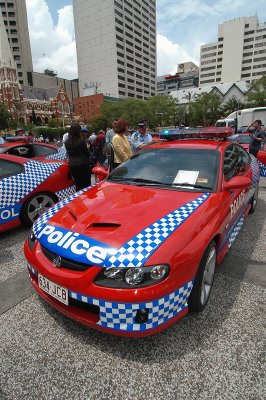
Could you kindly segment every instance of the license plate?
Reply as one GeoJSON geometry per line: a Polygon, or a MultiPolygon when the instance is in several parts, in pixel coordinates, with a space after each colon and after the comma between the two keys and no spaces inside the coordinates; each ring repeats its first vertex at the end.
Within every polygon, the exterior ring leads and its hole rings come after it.
{"type": "Polygon", "coordinates": [[[68,299],[68,290],[65,288],[51,281],[39,274],[38,275],[38,284],[41,289],[59,301],[66,305],[68,305],[69,304],[68,299]]]}

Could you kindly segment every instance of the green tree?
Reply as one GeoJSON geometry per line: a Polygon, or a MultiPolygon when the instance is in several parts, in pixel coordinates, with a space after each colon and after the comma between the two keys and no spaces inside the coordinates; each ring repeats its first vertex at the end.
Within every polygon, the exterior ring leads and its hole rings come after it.
{"type": "Polygon", "coordinates": [[[266,104],[266,75],[265,75],[256,82],[252,84],[246,96],[249,108],[250,107],[264,107],[266,104]]]}
{"type": "Polygon", "coordinates": [[[233,96],[227,100],[228,101],[224,103],[221,108],[221,114],[225,116],[226,116],[233,112],[244,108],[244,103],[239,100],[236,96],[233,96]]]}
{"type": "Polygon", "coordinates": [[[9,122],[10,114],[5,104],[0,104],[0,129],[5,129],[9,128],[9,122]]]}
{"type": "Polygon", "coordinates": [[[164,94],[158,94],[160,95],[153,96],[147,99],[147,103],[149,110],[149,118],[150,126],[154,127],[161,126],[167,126],[176,125],[177,111],[177,100],[172,97],[172,96],[164,94]]]}
{"type": "Polygon", "coordinates": [[[191,102],[189,108],[190,122],[192,126],[203,126],[210,125],[214,124],[221,114],[221,110],[222,98],[219,94],[215,93],[200,93],[195,101],[191,102]]]}
{"type": "Polygon", "coordinates": [[[122,103],[121,108],[121,114],[120,116],[125,119],[129,122],[129,126],[136,126],[138,121],[143,120],[149,120],[150,118],[149,108],[147,103],[145,100],[135,99],[127,99],[122,103]]]}

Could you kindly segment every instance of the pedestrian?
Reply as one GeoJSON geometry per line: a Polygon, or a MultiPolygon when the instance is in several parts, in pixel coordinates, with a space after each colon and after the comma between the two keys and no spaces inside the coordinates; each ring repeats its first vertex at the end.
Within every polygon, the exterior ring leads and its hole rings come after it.
{"type": "Polygon", "coordinates": [[[112,141],[112,145],[114,153],[114,167],[116,167],[122,163],[128,160],[132,155],[132,150],[129,142],[128,139],[127,133],[128,129],[128,123],[127,121],[123,119],[119,119],[116,124],[115,129],[115,134],[112,141]]]}
{"type": "Polygon", "coordinates": [[[107,144],[110,143],[112,143],[113,138],[115,134],[115,128],[117,124],[118,120],[117,119],[112,122],[112,129],[110,129],[106,132],[106,136],[105,141],[107,144]]]}
{"type": "Polygon", "coordinates": [[[85,142],[81,137],[81,126],[76,123],[72,123],[69,130],[68,138],[65,143],[65,146],[67,153],[70,170],[74,180],[76,187],[77,192],[82,189],[91,185],[90,155],[87,146],[85,142]]]}
{"type": "Polygon", "coordinates": [[[265,131],[261,128],[262,122],[261,120],[255,120],[247,129],[246,131],[251,133],[248,134],[251,138],[251,140],[249,144],[249,153],[254,155],[256,158],[258,152],[261,148],[262,143],[263,143],[266,138],[266,136],[265,131]],[[253,130],[250,132],[251,128],[253,130]]]}
{"type": "Polygon", "coordinates": [[[139,150],[151,144],[153,144],[162,141],[159,139],[153,139],[151,135],[147,132],[148,125],[147,121],[143,120],[138,122],[138,130],[133,133],[130,137],[129,139],[132,149],[134,155],[138,150],[139,150]]]}
{"type": "Polygon", "coordinates": [[[99,164],[102,165],[103,165],[104,162],[106,157],[105,156],[103,153],[103,149],[105,142],[105,132],[102,130],[100,130],[97,135],[95,141],[95,155],[99,164]]]}

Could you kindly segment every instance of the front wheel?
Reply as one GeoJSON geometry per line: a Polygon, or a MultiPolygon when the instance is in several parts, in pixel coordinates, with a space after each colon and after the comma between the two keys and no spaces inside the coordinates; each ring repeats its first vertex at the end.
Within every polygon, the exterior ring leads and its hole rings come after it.
{"type": "Polygon", "coordinates": [[[216,245],[215,241],[212,241],[207,248],[203,256],[198,269],[195,279],[194,285],[190,296],[188,301],[189,311],[200,312],[204,309],[208,302],[213,284],[216,262],[217,254],[216,245]]]}
{"type": "Polygon", "coordinates": [[[31,226],[38,218],[38,217],[51,207],[55,202],[56,201],[55,197],[51,194],[47,193],[38,193],[27,200],[23,206],[20,215],[21,221],[24,225],[29,226],[31,226]]]}
{"type": "Polygon", "coordinates": [[[253,214],[255,210],[257,205],[258,199],[258,192],[259,190],[258,185],[255,190],[255,192],[251,199],[251,207],[249,212],[252,214],[252,212],[253,214]]]}

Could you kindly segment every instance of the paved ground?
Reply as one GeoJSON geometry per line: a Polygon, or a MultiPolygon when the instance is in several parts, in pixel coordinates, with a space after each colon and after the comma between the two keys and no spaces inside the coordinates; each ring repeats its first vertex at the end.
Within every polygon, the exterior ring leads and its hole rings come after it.
{"type": "Polygon", "coordinates": [[[191,314],[162,333],[143,339],[130,339],[111,336],[88,329],[62,316],[34,294],[28,281],[22,247],[27,231],[23,228],[1,235],[0,242],[0,400],[63,399],[91,400],[98,399],[156,399],[176,400],[183,399],[261,400],[266,398],[265,377],[265,328],[266,244],[266,178],[261,183],[258,210],[250,216],[217,274],[210,302],[206,310],[198,316],[191,314]]]}

